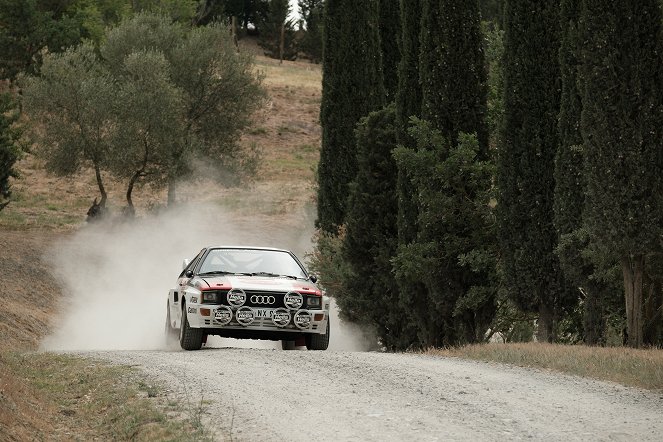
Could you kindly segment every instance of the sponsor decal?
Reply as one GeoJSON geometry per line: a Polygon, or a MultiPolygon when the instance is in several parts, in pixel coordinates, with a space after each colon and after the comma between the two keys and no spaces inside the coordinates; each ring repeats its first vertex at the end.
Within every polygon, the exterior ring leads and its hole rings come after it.
{"type": "Polygon", "coordinates": [[[238,323],[244,326],[247,326],[254,322],[255,318],[255,311],[251,307],[245,306],[239,308],[236,312],[236,319],[238,323]]]}
{"type": "Polygon", "coordinates": [[[222,325],[226,325],[231,322],[232,318],[232,310],[227,306],[222,306],[215,310],[214,315],[215,320],[222,325]]]}
{"type": "Polygon", "coordinates": [[[297,327],[301,329],[307,329],[311,327],[312,317],[311,313],[305,310],[299,310],[294,316],[294,322],[297,327]]]}
{"type": "Polygon", "coordinates": [[[251,303],[255,304],[270,305],[275,303],[275,297],[270,295],[269,296],[265,295],[252,295],[250,298],[251,303]]]}
{"type": "Polygon", "coordinates": [[[288,310],[283,308],[278,308],[273,313],[272,320],[275,325],[279,327],[283,327],[287,326],[290,322],[291,318],[291,314],[288,310]]]}
{"type": "Polygon", "coordinates": [[[284,303],[287,308],[291,310],[296,310],[302,307],[304,301],[303,297],[300,293],[296,292],[288,292],[284,297],[284,303]]]}
{"type": "Polygon", "coordinates": [[[194,307],[188,307],[187,309],[188,313],[196,313],[197,311],[198,310],[194,307]]]}
{"type": "Polygon", "coordinates": [[[196,297],[191,297],[191,301],[192,303],[196,303],[198,302],[198,298],[196,297]]]}
{"type": "Polygon", "coordinates": [[[227,300],[230,305],[235,307],[239,307],[243,305],[246,301],[246,295],[244,291],[240,289],[231,289],[227,294],[227,300]]]}

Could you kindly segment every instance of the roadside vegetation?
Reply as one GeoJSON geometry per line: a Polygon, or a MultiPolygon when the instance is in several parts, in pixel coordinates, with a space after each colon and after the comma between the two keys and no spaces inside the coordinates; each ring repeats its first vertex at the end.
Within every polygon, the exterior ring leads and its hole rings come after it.
{"type": "Polygon", "coordinates": [[[198,414],[204,412],[203,408],[196,410],[186,410],[186,402],[146,379],[145,375],[132,368],[121,366],[110,366],[90,360],[73,356],[44,353],[29,353],[1,352],[0,357],[0,380],[2,386],[0,424],[4,434],[19,440],[51,440],[86,439],[151,441],[158,440],[183,441],[200,441],[211,440],[211,435],[205,432],[198,414]]]}
{"type": "Polygon", "coordinates": [[[465,2],[422,0],[400,2],[400,20],[394,20],[389,0],[372,0],[360,3],[326,2],[321,111],[322,140],[318,173],[318,240],[311,260],[322,283],[337,300],[343,318],[372,327],[381,345],[392,351],[457,346],[487,342],[497,333],[510,342],[539,342],[644,348],[663,346],[663,180],[660,175],[663,125],[662,61],[657,51],[663,39],[663,6],[659,0],[648,0],[637,6],[623,2],[552,0],[536,2],[481,1],[465,2]],[[357,52],[355,41],[366,42],[357,52]]]}
{"type": "Polygon", "coordinates": [[[505,363],[518,366],[549,370],[601,380],[614,382],[624,385],[663,392],[663,351],[659,349],[638,349],[599,347],[594,347],[579,345],[566,345],[539,343],[518,343],[504,344],[493,343],[489,344],[478,344],[461,347],[444,349],[430,349],[423,353],[428,355],[466,358],[489,362],[505,363]]]}

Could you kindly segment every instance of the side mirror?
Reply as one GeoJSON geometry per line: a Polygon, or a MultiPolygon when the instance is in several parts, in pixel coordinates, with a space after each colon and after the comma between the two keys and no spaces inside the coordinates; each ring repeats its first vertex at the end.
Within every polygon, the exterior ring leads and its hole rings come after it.
{"type": "Polygon", "coordinates": [[[185,272],[185,276],[188,278],[189,278],[193,277],[194,274],[192,270],[188,270],[185,272]]]}
{"type": "Polygon", "coordinates": [[[316,283],[318,279],[317,276],[313,275],[309,275],[309,280],[314,283],[316,283]]]}

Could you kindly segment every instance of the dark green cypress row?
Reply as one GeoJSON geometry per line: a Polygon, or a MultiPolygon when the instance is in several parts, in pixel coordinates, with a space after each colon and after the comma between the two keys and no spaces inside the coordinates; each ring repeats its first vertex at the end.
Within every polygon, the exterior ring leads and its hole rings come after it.
{"type": "Polygon", "coordinates": [[[381,65],[381,52],[378,25],[378,0],[359,2],[348,0],[327,0],[325,4],[322,97],[320,118],[322,127],[322,145],[318,173],[318,215],[317,224],[322,230],[332,233],[344,222],[348,193],[348,185],[357,173],[355,127],[360,118],[384,105],[385,99],[381,65]]]}
{"type": "Polygon", "coordinates": [[[432,123],[451,143],[456,143],[459,133],[476,133],[480,145],[482,158],[488,158],[488,129],[486,121],[487,74],[485,65],[478,0],[469,0],[465,2],[458,2],[454,0],[422,0],[422,16],[420,64],[420,75],[422,90],[422,118],[432,123]]]}
{"type": "Polygon", "coordinates": [[[400,9],[399,0],[380,0],[379,4],[380,10],[380,36],[382,51],[382,56],[383,76],[387,102],[394,101],[398,88],[398,69],[400,58],[399,44],[401,31],[400,9]]]}
{"type": "Polygon", "coordinates": [[[583,105],[581,127],[585,150],[585,176],[587,180],[587,191],[583,218],[593,241],[603,245],[619,256],[624,280],[628,341],[629,346],[638,347],[643,343],[643,280],[646,262],[660,252],[662,198],[663,194],[663,150],[661,144],[663,125],[661,95],[661,12],[658,0],[644,0],[636,2],[626,2],[619,0],[584,0],[581,15],[583,45],[582,64],[583,105]]]}
{"type": "Polygon", "coordinates": [[[559,42],[559,3],[555,0],[507,0],[505,7],[504,79],[505,83],[503,135],[498,157],[498,188],[499,233],[503,281],[509,297],[524,311],[539,312],[539,341],[550,341],[553,336],[553,321],[557,300],[561,291],[559,263],[554,253],[557,242],[557,234],[553,224],[554,174],[554,160],[558,144],[557,119],[560,102],[559,42]]]}

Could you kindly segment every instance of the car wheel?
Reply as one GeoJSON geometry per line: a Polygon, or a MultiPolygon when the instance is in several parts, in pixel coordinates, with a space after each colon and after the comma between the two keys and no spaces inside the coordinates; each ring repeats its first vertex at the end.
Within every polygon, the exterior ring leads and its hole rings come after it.
{"type": "Polygon", "coordinates": [[[198,350],[202,347],[203,337],[203,330],[199,328],[191,328],[188,321],[185,304],[183,302],[182,317],[179,338],[181,348],[185,350],[198,350]]]}
{"type": "Polygon", "coordinates": [[[330,330],[330,321],[328,317],[326,330],[325,334],[306,334],[306,346],[308,350],[327,350],[329,344],[330,330]]]}
{"type": "Polygon", "coordinates": [[[164,330],[166,345],[168,347],[170,347],[178,341],[178,330],[172,327],[172,323],[170,315],[170,307],[167,302],[167,312],[165,326],[165,332],[164,330]]]}
{"type": "Polygon", "coordinates": [[[295,350],[296,347],[295,342],[294,340],[282,340],[281,343],[282,349],[285,350],[295,350]]]}

